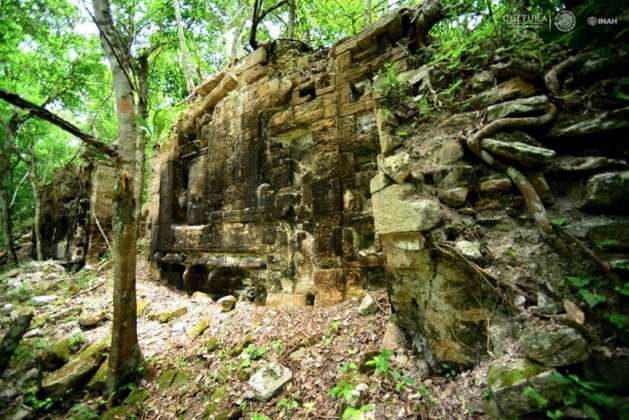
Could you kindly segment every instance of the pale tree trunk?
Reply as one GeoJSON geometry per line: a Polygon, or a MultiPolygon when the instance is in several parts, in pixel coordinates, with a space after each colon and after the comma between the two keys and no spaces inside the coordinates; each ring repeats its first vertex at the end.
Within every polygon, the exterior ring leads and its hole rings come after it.
{"type": "Polygon", "coordinates": [[[240,40],[242,33],[243,25],[237,25],[234,32],[232,41],[229,50],[228,63],[232,63],[237,57],[238,53],[238,48],[240,44],[240,40]]]}
{"type": "Polygon", "coordinates": [[[371,25],[372,21],[372,13],[371,15],[372,7],[372,1],[370,0],[365,0],[365,8],[364,23],[364,27],[371,25]]]}
{"type": "Polygon", "coordinates": [[[173,0],[174,7],[179,41],[179,53],[180,63],[185,76],[188,93],[192,93],[194,89],[194,85],[192,69],[190,63],[181,16],[179,0],[173,0]]]}
{"type": "Polygon", "coordinates": [[[292,39],[294,39],[295,35],[294,33],[295,29],[296,9],[296,1],[298,0],[289,0],[288,6],[289,8],[288,24],[287,33],[287,38],[292,39]]]}
{"type": "Polygon", "coordinates": [[[32,189],[32,194],[34,205],[34,219],[33,224],[35,236],[36,254],[36,259],[41,262],[44,258],[42,245],[41,224],[41,208],[38,179],[36,153],[35,155],[35,142],[33,141],[29,148],[30,156],[29,169],[28,174],[32,189]]]}
{"type": "MultiPolygon", "coordinates": [[[[140,238],[143,197],[145,178],[145,146],[148,139],[148,134],[147,130],[141,129],[137,131],[137,140],[135,157],[136,173],[134,179],[134,195],[136,204],[135,213],[138,237],[140,238]]],[[[143,55],[138,58],[136,79],[138,84],[137,101],[137,112],[139,121],[146,127],[149,115],[148,82],[149,71],[148,66],[148,55],[143,55]]]]}
{"type": "Polygon", "coordinates": [[[112,78],[116,102],[116,111],[118,126],[118,150],[117,173],[112,208],[113,240],[112,252],[114,264],[113,316],[111,346],[107,382],[111,403],[115,392],[132,378],[141,362],[141,355],[137,337],[136,300],[136,235],[135,202],[133,184],[136,173],[136,148],[137,136],[133,90],[130,78],[130,53],[120,42],[121,37],[114,25],[109,0],[92,0],[96,22],[99,28],[101,43],[112,71],[112,78]]]}
{"type": "Polygon", "coordinates": [[[9,258],[17,265],[18,261],[14,245],[10,202],[9,195],[10,182],[12,175],[11,157],[14,150],[15,142],[15,138],[19,124],[19,118],[17,114],[13,114],[9,120],[5,124],[4,146],[0,152],[0,210],[2,213],[2,230],[4,243],[9,258]]]}

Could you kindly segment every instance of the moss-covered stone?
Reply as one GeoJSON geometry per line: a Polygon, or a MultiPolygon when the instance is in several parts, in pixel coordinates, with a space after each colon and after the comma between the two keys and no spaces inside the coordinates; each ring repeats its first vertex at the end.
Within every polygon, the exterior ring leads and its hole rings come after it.
{"type": "Polygon", "coordinates": [[[102,392],[106,389],[106,385],[108,369],[108,357],[106,357],[88,383],[87,386],[89,390],[94,393],[98,393],[102,392]]]}
{"type": "Polygon", "coordinates": [[[70,358],[71,354],[71,347],[70,338],[60,340],[56,341],[40,352],[38,356],[45,370],[54,370],[66,364],[70,358]]]}
{"type": "Polygon", "coordinates": [[[525,359],[516,359],[518,360],[502,361],[497,361],[492,364],[488,370],[487,381],[488,385],[493,388],[501,388],[506,386],[510,386],[520,381],[527,379],[540,373],[546,370],[543,366],[525,359]]]}
{"type": "Polygon", "coordinates": [[[170,311],[158,313],[150,313],[147,317],[151,320],[156,320],[162,323],[167,323],[186,314],[188,309],[185,307],[181,307],[170,311]]]}
{"type": "Polygon", "coordinates": [[[108,337],[98,342],[91,345],[71,359],[69,362],[57,370],[46,376],[42,382],[42,391],[47,395],[54,397],[62,397],[66,392],[87,380],[98,368],[104,357],[104,352],[108,347],[111,339],[108,337]]]}
{"type": "Polygon", "coordinates": [[[147,309],[148,305],[148,303],[142,300],[137,300],[136,304],[136,308],[137,314],[138,316],[142,315],[145,310],[147,309]]]}
{"type": "Polygon", "coordinates": [[[212,337],[207,341],[206,348],[209,353],[215,352],[213,351],[217,350],[220,346],[220,342],[218,338],[216,337],[212,337]]]}
{"type": "Polygon", "coordinates": [[[228,355],[231,357],[237,357],[248,345],[253,343],[253,339],[249,336],[247,336],[242,342],[238,343],[231,347],[228,351],[228,355]]]}
{"type": "Polygon", "coordinates": [[[157,381],[159,388],[163,389],[168,387],[171,386],[177,374],[177,370],[176,368],[172,368],[165,371],[165,372],[161,374],[157,381]]]}
{"type": "Polygon", "coordinates": [[[191,330],[189,334],[192,339],[193,339],[199,336],[205,332],[209,326],[209,323],[207,319],[201,319],[203,320],[199,320],[191,330]]]}
{"type": "Polygon", "coordinates": [[[123,402],[123,405],[141,406],[144,401],[150,396],[149,390],[145,389],[134,389],[125,399],[123,402]]]}

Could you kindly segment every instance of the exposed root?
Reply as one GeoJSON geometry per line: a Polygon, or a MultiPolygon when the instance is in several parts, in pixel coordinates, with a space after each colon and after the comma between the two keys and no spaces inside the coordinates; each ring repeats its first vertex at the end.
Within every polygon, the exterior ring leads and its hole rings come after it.
{"type": "MultiPolygon", "coordinates": [[[[570,253],[570,249],[567,243],[560,238],[551,224],[538,193],[525,175],[516,168],[499,161],[487,151],[483,149],[482,140],[499,131],[507,129],[528,128],[546,125],[555,120],[558,112],[557,106],[551,102],[548,111],[543,115],[535,117],[515,118],[502,118],[484,126],[473,135],[464,141],[470,151],[489,166],[507,175],[517,187],[525,201],[528,211],[533,217],[540,232],[545,240],[561,255],[566,255],[570,253]]],[[[563,61],[548,72],[544,79],[548,90],[553,98],[559,95],[561,84],[560,79],[567,71],[584,62],[592,55],[588,52],[571,57],[563,61]]],[[[618,277],[612,272],[608,263],[600,258],[595,252],[582,242],[565,232],[559,231],[593,260],[597,266],[601,269],[606,277],[614,283],[618,283],[618,277]]]]}
{"type": "Polygon", "coordinates": [[[592,55],[589,51],[588,53],[584,53],[573,56],[563,61],[551,69],[544,78],[547,89],[555,97],[559,96],[561,85],[560,78],[562,78],[565,73],[576,66],[583,63],[592,55]]]}

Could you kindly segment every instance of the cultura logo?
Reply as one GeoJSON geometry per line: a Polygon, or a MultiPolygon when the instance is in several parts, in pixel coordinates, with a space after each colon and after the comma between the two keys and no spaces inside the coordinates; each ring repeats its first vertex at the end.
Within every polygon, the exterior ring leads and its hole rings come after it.
{"type": "Polygon", "coordinates": [[[563,9],[555,17],[554,22],[555,26],[559,31],[564,32],[568,32],[574,29],[576,25],[576,17],[571,11],[563,9]]]}

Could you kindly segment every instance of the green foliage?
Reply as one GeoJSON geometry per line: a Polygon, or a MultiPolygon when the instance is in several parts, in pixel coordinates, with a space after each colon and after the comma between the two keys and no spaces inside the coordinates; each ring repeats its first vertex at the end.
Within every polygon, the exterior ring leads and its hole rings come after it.
{"type": "Polygon", "coordinates": [[[553,225],[559,227],[563,226],[567,224],[567,220],[565,217],[561,217],[559,218],[551,219],[550,222],[553,225]]]}
{"type": "Polygon", "coordinates": [[[355,370],[354,371],[358,370],[358,367],[356,363],[352,362],[346,362],[342,363],[339,369],[341,373],[345,373],[351,370],[355,370]]]}
{"type": "Polygon", "coordinates": [[[527,397],[533,401],[536,405],[538,409],[542,409],[548,405],[548,400],[541,395],[538,391],[533,388],[529,386],[523,390],[523,395],[527,397]]]}
{"type": "Polygon", "coordinates": [[[383,349],[380,353],[370,360],[366,362],[366,366],[370,366],[374,368],[377,373],[385,374],[389,373],[390,361],[392,356],[392,352],[387,349],[383,349]]]}
{"type": "Polygon", "coordinates": [[[328,393],[336,399],[341,399],[350,405],[355,405],[358,395],[358,393],[354,391],[355,387],[351,382],[347,380],[343,380],[335,385],[328,393]]]}
{"type": "Polygon", "coordinates": [[[616,287],[614,290],[618,292],[620,294],[624,296],[629,297],[629,282],[626,283],[625,283],[620,287],[616,287]]]}
{"type": "Polygon", "coordinates": [[[569,387],[563,402],[565,406],[580,406],[582,411],[591,419],[610,418],[627,418],[623,416],[629,409],[629,403],[622,397],[610,393],[610,389],[607,385],[597,382],[584,380],[575,374],[565,376],[559,373],[555,373],[553,379],[559,383],[569,387]],[[603,415],[598,413],[605,413],[603,415]]]}
{"type": "Polygon", "coordinates": [[[395,379],[396,383],[395,387],[397,392],[402,392],[405,388],[409,388],[413,387],[416,383],[415,379],[400,372],[396,370],[391,370],[391,376],[395,379]]]}
{"type": "Polygon", "coordinates": [[[263,414],[258,413],[254,413],[251,417],[251,420],[271,420],[271,418],[263,414]]]}
{"type": "Polygon", "coordinates": [[[589,285],[590,284],[590,280],[588,278],[576,276],[568,276],[567,279],[570,284],[576,288],[581,289],[589,285]]]}
{"type": "Polygon", "coordinates": [[[278,339],[272,341],[271,345],[275,351],[276,353],[280,354],[283,352],[284,346],[282,341],[278,339]]]}
{"type": "Polygon", "coordinates": [[[591,308],[593,308],[599,304],[607,301],[607,297],[602,295],[595,294],[585,289],[578,290],[578,292],[581,297],[587,305],[591,308]]]}
{"type": "Polygon", "coordinates": [[[282,412],[283,417],[287,418],[291,418],[295,410],[299,408],[301,404],[300,400],[299,393],[293,395],[290,399],[285,397],[282,398],[277,404],[277,406],[282,412]]]}
{"type": "Polygon", "coordinates": [[[53,398],[48,397],[41,399],[38,396],[38,390],[37,386],[32,386],[27,389],[24,395],[24,403],[28,406],[32,408],[35,412],[42,413],[49,411],[53,407],[54,403],[53,398]]]}
{"type": "Polygon", "coordinates": [[[617,328],[622,331],[626,331],[629,330],[629,316],[619,313],[612,313],[608,315],[608,320],[617,328]]]}
{"type": "Polygon", "coordinates": [[[98,413],[85,403],[79,403],[72,407],[70,411],[71,415],[69,420],[89,420],[98,419],[99,417],[98,413]]]}
{"type": "Polygon", "coordinates": [[[257,346],[253,343],[251,343],[244,350],[251,360],[255,360],[260,359],[265,357],[268,351],[268,347],[264,346],[257,346]]]}
{"type": "Polygon", "coordinates": [[[363,415],[371,410],[371,405],[363,405],[362,407],[356,408],[349,406],[344,409],[342,416],[342,420],[354,420],[361,419],[363,415]]]}
{"type": "Polygon", "coordinates": [[[376,84],[379,95],[379,101],[386,107],[395,109],[399,107],[404,101],[408,93],[408,85],[403,82],[398,76],[398,67],[397,63],[386,63],[383,70],[380,71],[378,75],[376,84]]]}

